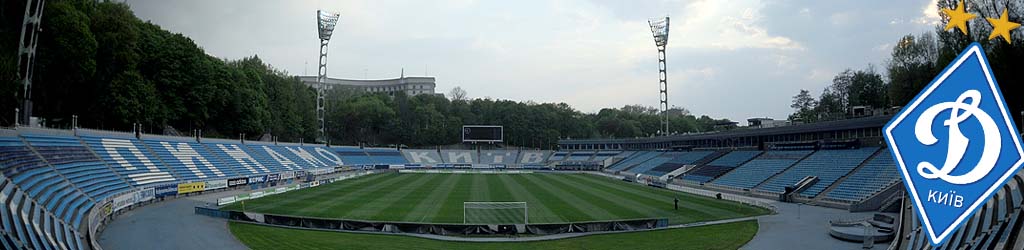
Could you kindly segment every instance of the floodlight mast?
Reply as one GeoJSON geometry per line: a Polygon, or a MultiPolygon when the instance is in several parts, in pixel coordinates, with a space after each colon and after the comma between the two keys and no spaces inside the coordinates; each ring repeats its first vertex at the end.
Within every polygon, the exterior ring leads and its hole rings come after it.
{"type": "Polygon", "coordinates": [[[333,13],[321,10],[317,10],[318,32],[320,42],[320,48],[318,74],[316,90],[317,92],[317,117],[319,125],[317,141],[321,143],[328,143],[325,126],[325,93],[327,88],[326,84],[328,44],[334,29],[340,17],[339,13],[333,13]]]}
{"type": "Polygon", "coordinates": [[[649,23],[656,46],[658,50],[659,62],[660,103],[663,118],[662,123],[661,135],[665,136],[669,134],[668,105],[666,61],[666,54],[665,52],[667,44],[669,31],[669,17],[668,16],[661,18],[655,18],[649,19],[649,23]]]}
{"type": "Polygon", "coordinates": [[[31,98],[32,80],[34,73],[35,54],[38,42],[39,33],[41,32],[41,22],[45,0],[27,0],[25,9],[22,28],[19,41],[18,58],[17,65],[19,69],[17,75],[20,79],[23,88],[22,95],[22,106],[20,110],[20,117],[15,117],[14,125],[23,124],[28,124],[32,115],[33,106],[31,98]]]}

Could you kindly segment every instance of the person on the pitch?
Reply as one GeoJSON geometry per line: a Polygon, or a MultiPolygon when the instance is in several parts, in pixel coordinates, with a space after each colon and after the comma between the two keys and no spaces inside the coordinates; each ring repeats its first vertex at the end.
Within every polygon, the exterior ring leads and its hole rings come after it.
{"type": "Polygon", "coordinates": [[[675,197],[674,200],[674,209],[677,210],[678,210],[678,207],[679,201],[678,197],[675,197]]]}

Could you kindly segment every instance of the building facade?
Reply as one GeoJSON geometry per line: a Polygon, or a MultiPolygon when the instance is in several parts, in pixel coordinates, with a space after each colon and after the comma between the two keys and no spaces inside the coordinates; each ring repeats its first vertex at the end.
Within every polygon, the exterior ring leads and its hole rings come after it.
{"type": "MultiPolygon", "coordinates": [[[[387,79],[361,80],[362,79],[349,79],[329,78],[325,80],[329,89],[340,87],[344,87],[351,88],[370,93],[386,93],[392,96],[398,92],[403,92],[407,95],[411,96],[423,94],[436,94],[435,89],[436,88],[435,77],[412,77],[404,76],[399,78],[387,79]]],[[[306,85],[316,87],[317,76],[299,76],[298,78],[306,85]]]]}

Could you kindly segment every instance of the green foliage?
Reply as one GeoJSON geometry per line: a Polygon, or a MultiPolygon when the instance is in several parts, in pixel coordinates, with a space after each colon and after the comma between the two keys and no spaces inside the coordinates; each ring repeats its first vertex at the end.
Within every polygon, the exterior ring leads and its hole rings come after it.
{"type": "MultiPolygon", "coordinates": [[[[50,126],[64,127],[70,124],[70,115],[79,115],[81,126],[104,129],[129,130],[132,123],[141,123],[147,132],[160,133],[167,125],[184,132],[201,128],[207,136],[233,137],[244,132],[251,140],[271,131],[283,141],[313,140],[316,132],[314,91],[295,78],[272,68],[255,56],[235,61],[226,61],[209,56],[188,37],[169,32],[154,24],[138,20],[124,2],[58,1],[46,5],[37,56],[33,96],[35,104],[34,115],[44,118],[50,126]]],[[[20,90],[20,83],[16,82],[16,55],[3,54],[0,58],[0,90],[8,96],[16,96],[20,90]]],[[[13,98],[5,98],[0,103],[4,116],[0,121],[5,125],[13,123],[7,112],[18,105],[13,98]]],[[[20,11],[18,18],[2,18],[4,30],[14,27],[20,28],[20,11]]],[[[16,37],[13,44],[0,44],[4,51],[16,51],[16,37]]]]}

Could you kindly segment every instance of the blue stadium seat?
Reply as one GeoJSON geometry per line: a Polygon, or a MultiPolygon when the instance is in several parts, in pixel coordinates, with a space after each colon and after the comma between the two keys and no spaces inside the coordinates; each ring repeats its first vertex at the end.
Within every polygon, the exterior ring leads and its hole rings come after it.
{"type": "Polygon", "coordinates": [[[591,160],[591,158],[597,153],[593,151],[573,151],[567,156],[566,160],[569,161],[586,161],[591,160]]]}
{"type": "Polygon", "coordinates": [[[878,147],[866,147],[858,149],[820,150],[809,156],[805,159],[776,177],[757,188],[763,191],[779,193],[784,192],[784,188],[795,184],[803,178],[807,176],[816,176],[819,178],[818,182],[800,194],[810,197],[817,196],[821,191],[830,186],[837,180],[847,174],[862,163],[869,157],[878,151],[878,147]]]}
{"type": "Polygon", "coordinates": [[[557,151],[559,152],[554,152],[547,160],[552,162],[555,161],[562,161],[567,159],[569,155],[569,152],[561,151],[557,151]]]}
{"type": "Polygon", "coordinates": [[[398,150],[386,148],[368,148],[364,149],[366,153],[374,163],[381,164],[396,165],[400,165],[410,163],[402,155],[398,150]]]}
{"type": "Polygon", "coordinates": [[[159,160],[165,164],[184,181],[193,181],[213,179],[223,179],[228,177],[230,173],[226,173],[222,170],[209,159],[213,157],[205,148],[195,141],[183,140],[151,139],[144,139],[143,141],[155,154],[159,160]]]}
{"type": "Polygon", "coordinates": [[[715,180],[711,182],[718,185],[730,186],[743,189],[752,188],[772,176],[784,170],[809,154],[814,151],[804,150],[796,151],[768,151],[754,159],[738,167],[715,180]]]}
{"type": "Polygon", "coordinates": [[[285,156],[285,154],[291,154],[287,150],[273,145],[255,144],[246,144],[245,147],[246,151],[257,161],[267,168],[271,172],[291,171],[304,169],[299,162],[292,161],[292,158],[285,156]]]}
{"type": "Polygon", "coordinates": [[[247,152],[245,145],[241,145],[236,143],[228,143],[218,142],[214,143],[208,142],[203,142],[202,144],[207,147],[208,151],[221,162],[224,164],[223,166],[233,172],[237,173],[241,176],[270,173],[271,171],[247,152]]]}
{"type": "Polygon", "coordinates": [[[436,150],[423,150],[407,149],[402,151],[402,153],[408,161],[409,163],[422,164],[438,164],[442,163],[442,159],[436,150]]]}
{"type": "Polygon", "coordinates": [[[763,151],[751,151],[743,150],[741,151],[733,151],[726,154],[705,165],[699,166],[692,169],[682,176],[682,180],[686,180],[701,183],[706,183],[734,169],[741,164],[746,162],[761,154],[763,151]]]}
{"type": "MultiPolygon", "coordinates": [[[[332,147],[331,150],[341,157],[342,161],[347,165],[353,166],[358,165],[367,165],[376,164],[375,158],[371,158],[367,151],[365,151],[356,147],[332,147]]],[[[398,155],[400,158],[400,153],[396,150],[394,150],[394,154],[398,155]]],[[[380,155],[381,158],[386,158],[386,155],[380,155]]]]}
{"type": "Polygon", "coordinates": [[[869,197],[889,186],[899,182],[900,177],[892,157],[886,150],[865,163],[864,166],[855,172],[842,182],[834,189],[825,195],[826,197],[833,200],[846,201],[859,201],[869,197]]]}
{"type": "Polygon", "coordinates": [[[475,150],[442,150],[440,153],[443,162],[447,163],[464,164],[473,164],[478,162],[478,156],[475,150]]]}
{"type": "Polygon", "coordinates": [[[659,156],[663,152],[651,151],[639,152],[641,153],[634,154],[629,157],[618,162],[607,168],[608,170],[615,171],[620,171],[628,169],[633,167],[636,165],[655,157],[659,156]]]}
{"type": "Polygon", "coordinates": [[[109,164],[115,171],[126,179],[132,184],[138,186],[155,185],[163,183],[168,183],[178,181],[168,168],[160,163],[141,142],[133,138],[119,138],[88,136],[79,137],[103,160],[109,164]]]}
{"type": "Polygon", "coordinates": [[[593,159],[591,160],[594,161],[603,161],[607,159],[618,155],[622,153],[622,151],[600,151],[595,154],[593,159]]]}
{"type": "Polygon", "coordinates": [[[484,150],[486,151],[481,151],[480,156],[479,163],[484,164],[495,164],[508,165],[515,164],[519,153],[518,151],[510,150],[484,150]]]}

